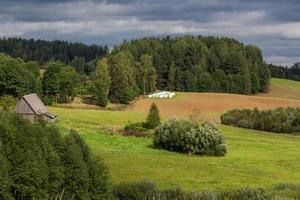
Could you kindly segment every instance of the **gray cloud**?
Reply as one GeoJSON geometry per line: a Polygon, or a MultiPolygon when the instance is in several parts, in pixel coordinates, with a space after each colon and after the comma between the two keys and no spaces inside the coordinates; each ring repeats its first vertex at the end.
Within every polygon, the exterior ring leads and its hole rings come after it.
{"type": "Polygon", "coordinates": [[[300,3],[295,0],[255,0],[249,1],[241,0],[167,0],[64,0],[1,0],[0,5],[0,37],[17,37],[51,39],[61,39],[91,43],[114,45],[119,43],[126,39],[148,36],[161,36],[167,34],[197,34],[223,36],[233,37],[246,43],[253,43],[261,48],[267,61],[288,65],[299,60],[300,46],[300,3]]]}

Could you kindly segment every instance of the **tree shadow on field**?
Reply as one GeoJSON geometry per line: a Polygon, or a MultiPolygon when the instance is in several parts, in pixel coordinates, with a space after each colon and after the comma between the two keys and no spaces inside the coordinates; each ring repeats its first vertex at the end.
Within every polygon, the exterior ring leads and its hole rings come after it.
{"type": "Polygon", "coordinates": [[[155,144],[150,144],[145,147],[149,148],[153,150],[156,150],[160,152],[173,154],[175,155],[179,155],[177,154],[182,155],[197,156],[199,155],[188,154],[190,153],[179,151],[173,150],[169,150],[162,148],[160,148],[153,145],[155,144]]]}

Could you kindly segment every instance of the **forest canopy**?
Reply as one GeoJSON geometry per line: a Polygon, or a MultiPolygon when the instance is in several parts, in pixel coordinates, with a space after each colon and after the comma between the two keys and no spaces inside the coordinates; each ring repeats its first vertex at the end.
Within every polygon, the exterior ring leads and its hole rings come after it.
{"type": "Polygon", "coordinates": [[[163,90],[193,92],[216,92],[246,94],[254,94],[260,92],[267,92],[271,76],[270,71],[262,56],[260,49],[252,45],[245,45],[233,39],[213,37],[189,36],[172,37],[168,36],[161,38],[154,38],[150,37],[123,42],[109,53],[107,46],[89,46],[79,43],[72,43],[61,41],[51,41],[16,39],[0,39],[0,51],[7,53],[0,56],[0,93],[19,97],[30,92],[35,92],[42,96],[46,103],[66,103],[72,101],[77,94],[86,94],[91,96],[95,105],[106,106],[108,100],[127,104],[137,96],[151,93],[157,90],[163,90]],[[44,68],[44,73],[40,76],[38,70],[44,68]]]}
{"type": "Polygon", "coordinates": [[[21,58],[26,61],[34,60],[42,64],[49,61],[60,61],[65,63],[69,63],[76,58],[80,58],[84,60],[84,62],[88,62],[97,58],[98,57],[102,57],[108,53],[108,47],[99,45],[87,45],[82,43],[76,42],[74,43],[65,41],[57,40],[52,41],[28,39],[16,38],[0,38],[0,52],[7,54],[14,58],[21,58]]]}
{"type": "Polygon", "coordinates": [[[152,62],[157,74],[156,88],[164,90],[188,91],[199,92],[219,92],[248,94],[267,91],[270,78],[270,72],[266,64],[263,59],[261,51],[258,47],[251,45],[245,45],[233,39],[212,37],[193,36],[167,37],[161,38],[146,38],[129,41],[125,41],[119,46],[113,50],[112,55],[122,51],[130,52],[135,62],[140,63],[143,55],[147,55],[152,57],[152,62]]]}

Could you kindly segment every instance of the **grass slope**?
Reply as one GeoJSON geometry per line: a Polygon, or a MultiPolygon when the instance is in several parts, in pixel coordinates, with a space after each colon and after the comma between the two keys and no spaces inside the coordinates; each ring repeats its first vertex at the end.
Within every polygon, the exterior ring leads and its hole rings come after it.
{"type": "Polygon", "coordinates": [[[248,130],[218,125],[225,135],[228,145],[228,154],[224,157],[207,157],[189,156],[185,154],[175,153],[156,149],[152,147],[152,140],[149,138],[144,138],[126,137],[109,134],[108,127],[119,127],[127,123],[129,120],[133,122],[141,121],[145,118],[145,114],[127,111],[102,111],[77,109],[55,108],[50,108],[50,111],[56,113],[59,117],[57,124],[64,132],[71,128],[78,130],[96,154],[102,156],[107,164],[110,170],[113,183],[136,181],[147,179],[156,182],[161,188],[180,187],[187,190],[210,189],[231,189],[244,186],[254,186],[265,187],[281,182],[295,182],[300,179],[300,172],[298,168],[300,165],[300,138],[295,136],[281,135],[248,130]]]}
{"type": "Polygon", "coordinates": [[[289,80],[285,79],[272,78],[271,81],[270,87],[269,88],[269,92],[266,94],[259,94],[259,96],[272,97],[280,98],[295,99],[300,99],[300,82],[298,81],[289,80]]]}

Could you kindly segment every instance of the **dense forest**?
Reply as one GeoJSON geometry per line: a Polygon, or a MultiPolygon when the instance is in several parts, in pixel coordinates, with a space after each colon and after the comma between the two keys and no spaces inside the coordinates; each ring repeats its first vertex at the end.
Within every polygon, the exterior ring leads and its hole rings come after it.
{"type": "Polygon", "coordinates": [[[86,73],[87,73],[96,69],[88,70],[90,64],[89,62],[101,57],[105,56],[108,52],[108,46],[90,45],[90,46],[85,44],[76,42],[74,43],[58,40],[50,41],[29,39],[13,38],[0,38],[0,52],[9,55],[14,58],[21,58],[25,61],[37,61],[41,66],[45,63],[49,61],[60,61],[69,64],[73,63],[74,66],[83,69],[78,69],[78,71],[83,73],[85,68],[86,73]],[[81,64],[82,66],[77,66],[81,64]],[[83,65],[86,64],[86,66],[83,65]]]}
{"type": "Polygon", "coordinates": [[[107,170],[102,160],[93,156],[84,140],[74,131],[70,131],[68,135],[63,135],[56,127],[47,125],[43,122],[33,124],[18,115],[0,111],[0,128],[1,132],[0,137],[0,199],[14,199],[18,200],[35,199],[107,199],[111,196],[109,186],[107,170]]]}
{"type": "Polygon", "coordinates": [[[294,65],[289,68],[290,67],[285,66],[270,64],[268,65],[271,72],[272,77],[276,78],[280,78],[293,80],[300,81],[300,62],[296,62],[294,65]]]}
{"type": "Polygon", "coordinates": [[[107,47],[95,46],[88,46],[78,43],[72,43],[57,41],[49,42],[37,40],[11,39],[4,39],[0,41],[0,49],[8,55],[0,55],[0,95],[7,94],[19,97],[30,92],[35,92],[42,96],[45,102],[50,104],[53,102],[64,103],[72,101],[76,94],[87,94],[91,96],[91,102],[105,107],[109,100],[122,103],[128,103],[138,95],[150,93],[158,89],[162,90],[196,92],[217,92],[247,94],[254,94],[258,92],[267,92],[271,75],[269,69],[263,60],[261,52],[256,46],[243,44],[233,39],[225,38],[194,36],[182,36],[180,37],[148,38],[126,41],[115,47],[111,53],[107,54],[107,47]],[[43,74],[38,73],[40,68],[45,69],[43,74]],[[23,51],[27,53],[19,53],[23,51]]]}
{"type": "MultiPolygon", "coordinates": [[[[150,56],[157,75],[157,89],[184,91],[207,92],[222,92],[248,94],[267,91],[269,81],[270,77],[270,73],[263,59],[261,52],[256,46],[250,45],[246,46],[236,40],[227,38],[206,37],[198,36],[185,36],[181,37],[148,38],[133,40],[129,42],[125,42],[113,50],[112,55],[121,52],[129,52],[135,62],[141,65],[143,56],[146,55],[150,56]]],[[[137,66],[136,73],[140,76],[139,69],[137,66]]],[[[143,65],[140,69],[143,70],[143,65]]]]}

